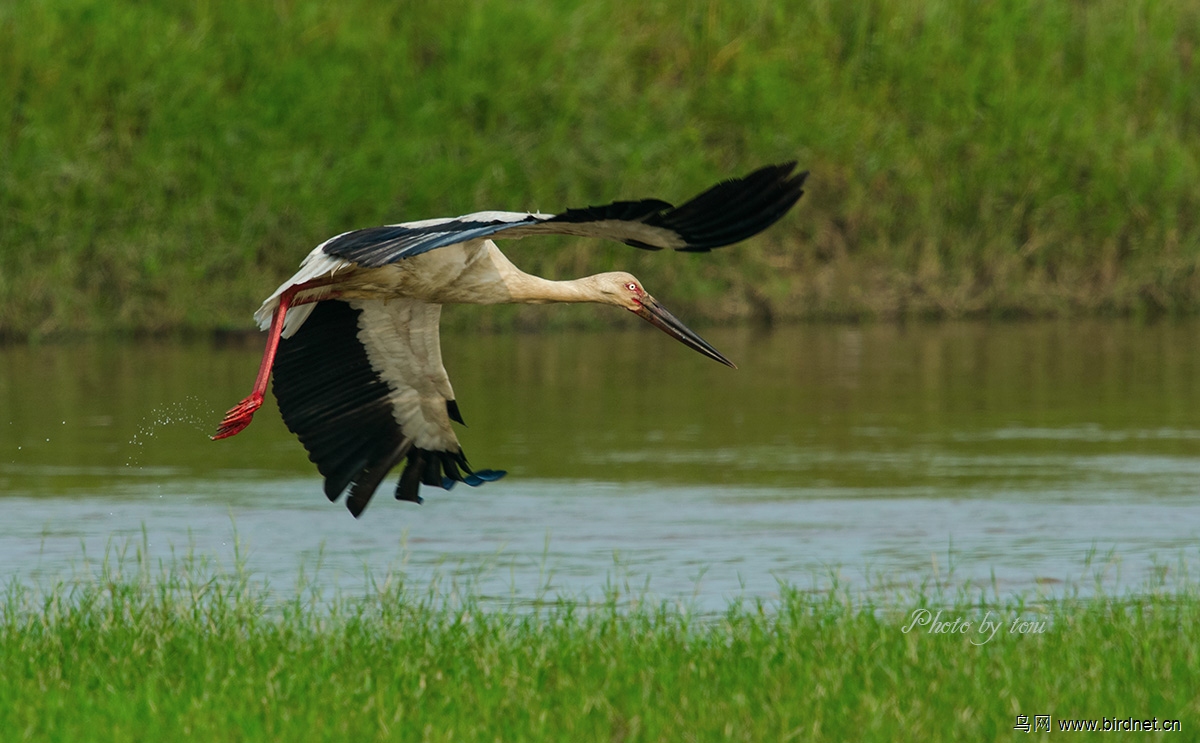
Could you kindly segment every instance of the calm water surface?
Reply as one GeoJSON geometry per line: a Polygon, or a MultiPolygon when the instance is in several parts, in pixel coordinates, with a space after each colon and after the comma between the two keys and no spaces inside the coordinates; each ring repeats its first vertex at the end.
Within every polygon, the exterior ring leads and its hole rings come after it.
{"type": "Polygon", "coordinates": [[[269,400],[246,432],[225,442],[207,440],[224,410],[249,391],[260,350],[258,345],[122,343],[0,348],[0,563],[7,578],[39,581],[68,575],[109,548],[147,540],[155,557],[192,550],[231,565],[236,534],[251,571],[286,593],[302,569],[347,592],[360,591],[367,572],[404,571],[412,581],[470,579],[484,595],[527,599],[543,594],[597,597],[609,586],[625,586],[718,609],[732,597],[772,597],[782,581],[804,588],[827,583],[832,572],[851,585],[918,583],[947,577],[996,585],[1003,592],[1061,591],[1095,577],[1129,586],[1196,560],[1200,515],[1200,323],[1073,322],[715,330],[705,335],[741,367],[726,370],[647,328],[609,333],[522,335],[445,335],[446,361],[468,427],[460,435],[474,466],[508,469],[508,479],[476,489],[429,490],[423,506],[395,502],[386,483],[360,521],[322,496],[320,479],[269,400]]]}

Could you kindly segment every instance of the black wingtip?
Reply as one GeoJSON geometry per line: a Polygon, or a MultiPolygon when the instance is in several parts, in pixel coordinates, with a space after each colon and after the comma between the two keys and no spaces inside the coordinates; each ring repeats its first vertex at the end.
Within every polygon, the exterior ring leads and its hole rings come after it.
{"type": "Polygon", "coordinates": [[[502,478],[507,472],[499,470],[472,470],[462,452],[434,451],[414,448],[408,452],[408,460],[395,492],[395,499],[421,504],[423,500],[418,493],[421,484],[450,490],[458,482],[463,482],[473,487],[502,478]]]}
{"type": "Polygon", "coordinates": [[[650,222],[676,232],[687,244],[678,250],[688,252],[701,252],[735,243],[759,233],[782,218],[803,195],[803,185],[809,173],[805,171],[792,175],[798,162],[788,162],[762,167],[743,177],[721,182],[680,206],[658,216],[650,222]]]}
{"type": "Polygon", "coordinates": [[[472,487],[477,487],[487,482],[493,482],[498,480],[507,475],[507,471],[501,470],[478,470],[467,475],[463,480],[467,484],[472,487]]]}

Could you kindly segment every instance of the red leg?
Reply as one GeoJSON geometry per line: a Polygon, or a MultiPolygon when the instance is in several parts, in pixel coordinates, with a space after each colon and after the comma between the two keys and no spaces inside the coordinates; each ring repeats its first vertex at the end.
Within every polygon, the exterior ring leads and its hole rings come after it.
{"type": "Polygon", "coordinates": [[[284,322],[288,309],[295,306],[317,302],[339,296],[339,292],[328,292],[316,297],[309,297],[294,301],[299,292],[330,285],[335,282],[331,277],[307,282],[301,285],[292,287],[282,293],[268,332],[267,343],[252,393],[228,411],[220,424],[217,433],[209,438],[216,440],[227,438],[237,434],[250,424],[253,415],[262,404],[282,333],[284,322]]]}
{"type": "Polygon", "coordinates": [[[281,336],[284,320],[297,288],[287,290],[280,296],[279,303],[269,328],[267,343],[252,393],[228,411],[220,424],[217,433],[210,438],[216,440],[227,438],[237,434],[250,424],[253,416],[262,403],[281,336]]]}

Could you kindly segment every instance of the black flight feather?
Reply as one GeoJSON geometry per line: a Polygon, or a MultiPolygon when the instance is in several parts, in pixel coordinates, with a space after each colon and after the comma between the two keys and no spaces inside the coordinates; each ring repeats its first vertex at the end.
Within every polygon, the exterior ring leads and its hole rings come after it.
{"type": "MultiPolygon", "coordinates": [[[[435,452],[415,447],[395,419],[390,397],[392,389],[372,366],[358,335],[361,312],[342,300],[320,301],[294,336],[281,340],[273,371],[273,389],[286,425],[297,435],[325,480],[324,492],[332,502],[349,489],[346,505],[353,515],[359,517],[388,473],[407,458],[396,492],[397,499],[420,503],[419,485],[442,487],[472,478],[475,485],[488,480],[474,477],[461,451],[435,452]]],[[[463,422],[455,401],[447,401],[447,412],[452,419],[463,422]]]]}

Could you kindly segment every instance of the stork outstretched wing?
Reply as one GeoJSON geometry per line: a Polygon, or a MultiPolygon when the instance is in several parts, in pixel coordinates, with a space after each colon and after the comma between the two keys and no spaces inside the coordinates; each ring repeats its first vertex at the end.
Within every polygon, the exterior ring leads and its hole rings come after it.
{"type": "Polygon", "coordinates": [[[317,303],[305,323],[292,337],[281,341],[274,366],[274,392],[286,425],[300,439],[325,480],[325,495],[333,502],[349,487],[346,505],[354,516],[359,516],[388,472],[404,459],[408,460],[395,492],[396,498],[420,503],[419,484],[450,488],[458,481],[474,486],[503,476],[503,471],[471,470],[450,423],[462,420],[441,358],[438,329],[441,306],[400,298],[388,300],[324,301],[317,303]]]}
{"type": "Polygon", "coordinates": [[[807,171],[792,175],[796,162],[761,168],[744,177],[720,183],[678,207],[657,199],[615,202],[607,205],[573,209],[554,215],[496,211],[480,212],[462,216],[354,230],[328,239],[313,251],[367,268],[378,267],[438,248],[482,238],[510,239],[539,234],[558,234],[609,239],[650,250],[670,248],[682,251],[706,251],[747,239],[779,220],[801,196],[807,171]]]}

